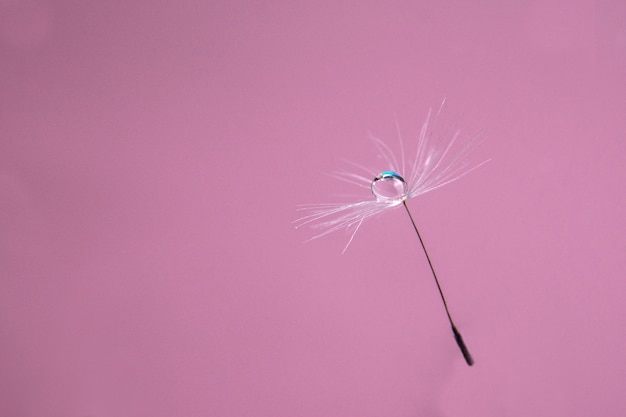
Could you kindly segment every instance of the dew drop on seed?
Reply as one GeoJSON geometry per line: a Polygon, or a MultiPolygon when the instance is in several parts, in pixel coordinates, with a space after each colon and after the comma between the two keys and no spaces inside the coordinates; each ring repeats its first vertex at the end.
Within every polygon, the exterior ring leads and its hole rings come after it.
{"type": "Polygon", "coordinates": [[[372,192],[376,197],[378,201],[383,202],[400,204],[404,200],[406,199],[408,191],[408,187],[403,177],[399,174],[393,171],[384,171],[379,174],[372,180],[371,187],[372,192]]]}

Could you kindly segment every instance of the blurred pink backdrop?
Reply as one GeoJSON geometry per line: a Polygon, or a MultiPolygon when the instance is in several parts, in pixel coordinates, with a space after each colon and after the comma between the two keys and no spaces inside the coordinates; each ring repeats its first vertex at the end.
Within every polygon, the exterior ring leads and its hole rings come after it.
{"type": "Polygon", "coordinates": [[[0,11],[0,415],[13,417],[388,416],[572,417],[626,415],[625,247],[626,5],[623,1],[422,2],[150,1],[1,0],[0,11]],[[456,123],[468,133],[484,127],[486,140],[476,152],[493,161],[459,181],[410,202],[456,319],[477,363],[467,368],[453,340],[428,267],[404,213],[396,209],[364,225],[345,256],[340,254],[347,236],[340,232],[306,244],[308,231],[293,228],[297,204],[328,201],[344,187],[323,173],[337,169],[343,157],[357,162],[376,156],[367,132],[394,141],[396,118],[407,142],[416,137],[428,109],[446,96],[456,123]]]}

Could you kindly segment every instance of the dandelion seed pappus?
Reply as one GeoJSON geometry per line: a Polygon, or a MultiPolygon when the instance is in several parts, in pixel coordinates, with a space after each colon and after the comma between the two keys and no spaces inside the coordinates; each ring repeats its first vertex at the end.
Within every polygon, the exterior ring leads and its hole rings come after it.
{"type": "Polygon", "coordinates": [[[400,152],[399,161],[387,143],[376,137],[371,138],[384,165],[380,171],[372,171],[359,164],[350,162],[354,170],[335,173],[333,177],[370,190],[361,201],[342,203],[310,204],[297,207],[304,215],[294,222],[296,227],[308,226],[318,231],[310,240],[316,239],[339,230],[345,230],[349,236],[342,253],[346,251],[364,222],[370,218],[394,207],[403,206],[418,237],[435,281],[456,342],[460,349],[467,364],[471,366],[474,362],[452,318],[438,279],[422,238],[407,204],[407,200],[439,188],[459,179],[487,162],[472,163],[469,157],[470,153],[481,139],[480,131],[464,137],[459,129],[449,132],[439,122],[446,103],[445,98],[435,115],[430,109],[416,141],[416,149],[413,159],[407,163],[404,153],[404,145],[398,124],[396,126],[400,152]]]}

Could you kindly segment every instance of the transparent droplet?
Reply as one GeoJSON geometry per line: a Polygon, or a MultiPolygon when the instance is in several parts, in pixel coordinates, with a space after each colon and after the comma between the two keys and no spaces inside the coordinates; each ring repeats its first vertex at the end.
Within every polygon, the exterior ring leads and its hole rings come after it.
{"type": "Polygon", "coordinates": [[[399,174],[393,171],[384,171],[377,175],[372,181],[371,186],[372,193],[376,196],[377,200],[383,202],[394,202],[398,204],[407,198],[408,187],[403,177],[399,174]]]}

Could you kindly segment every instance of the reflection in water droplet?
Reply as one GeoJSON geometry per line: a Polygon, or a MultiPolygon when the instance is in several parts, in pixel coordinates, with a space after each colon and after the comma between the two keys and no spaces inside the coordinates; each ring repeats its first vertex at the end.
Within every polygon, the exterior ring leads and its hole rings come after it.
{"type": "Polygon", "coordinates": [[[371,187],[372,192],[376,197],[378,201],[383,202],[399,204],[407,198],[408,187],[403,177],[399,174],[393,171],[384,171],[379,174],[372,180],[371,187]]]}

